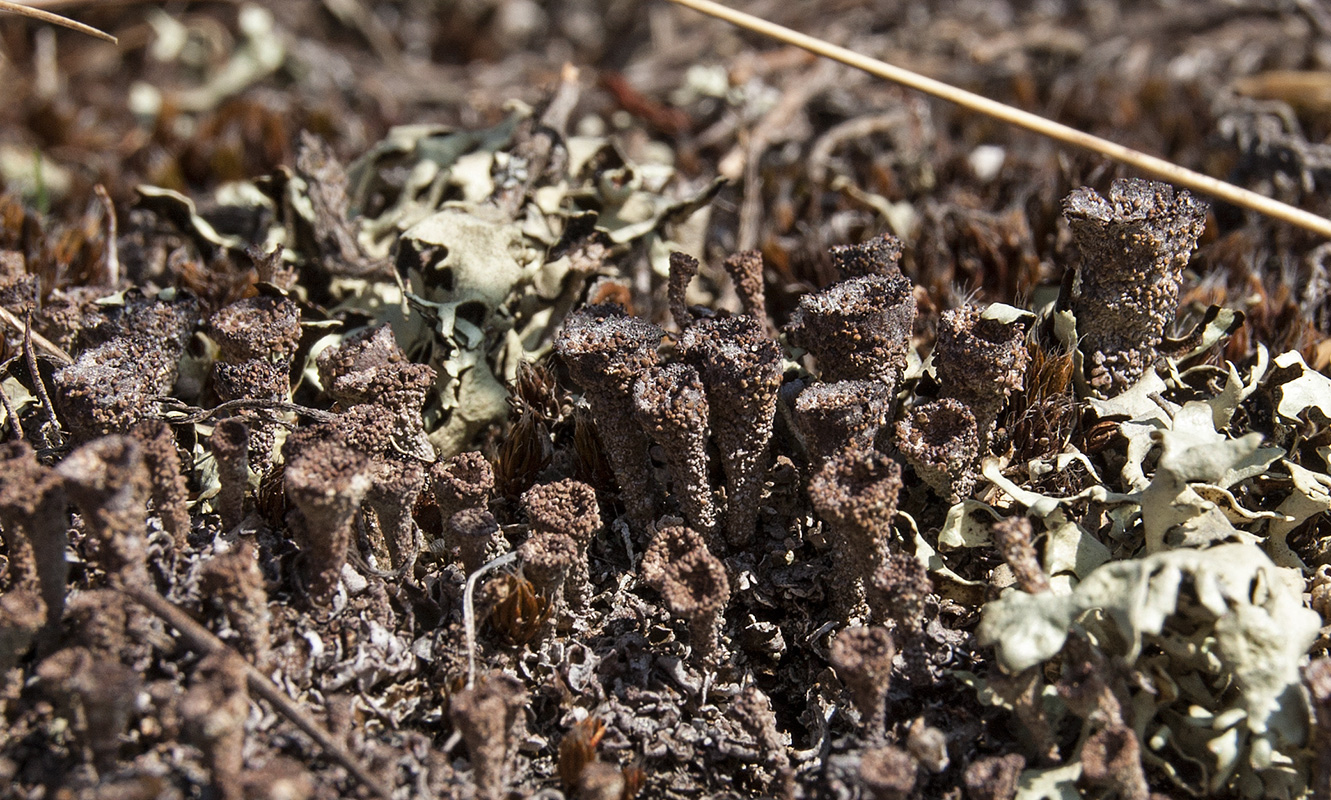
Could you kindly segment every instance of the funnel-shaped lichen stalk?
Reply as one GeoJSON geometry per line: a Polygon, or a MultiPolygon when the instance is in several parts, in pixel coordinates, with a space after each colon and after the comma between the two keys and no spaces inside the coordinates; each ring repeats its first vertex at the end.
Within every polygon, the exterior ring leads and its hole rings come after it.
{"type": "Polygon", "coordinates": [[[730,588],[724,565],[710,553],[701,537],[689,528],[671,526],[659,530],[643,558],[641,572],[644,581],[658,590],[670,611],[688,622],[693,655],[705,664],[713,664],[719,656],[720,629],[724,619],[723,615],[730,598],[730,588]]]}
{"type": "Polygon", "coordinates": [[[191,523],[187,505],[188,493],[174,434],[170,426],[159,420],[145,420],[135,425],[131,432],[139,440],[146,467],[150,475],[150,487],[153,506],[164,530],[170,535],[178,552],[183,552],[188,546],[187,538],[191,528],[191,523]]]}
{"type": "Polygon", "coordinates": [[[726,532],[730,547],[737,549],[746,546],[753,536],[764,479],[777,399],[782,373],[781,350],[757,320],[747,316],[699,321],[681,336],[679,346],[685,360],[697,369],[705,386],[711,427],[726,477],[726,532]]]}
{"type": "Polygon", "coordinates": [[[232,530],[244,520],[246,512],[246,501],[249,491],[249,427],[245,420],[238,417],[233,417],[218,421],[208,442],[217,465],[220,486],[216,501],[216,507],[224,530],[232,530]]]}
{"type": "Polygon", "coordinates": [[[765,323],[767,319],[764,276],[763,271],[764,267],[762,253],[757,250],[749,250],[736,253],[726,258],[723,265],[730,277],[744,314],[765,323]]]}
{"type": "Polygon", "coordinates": [[[511,750],[516,738],[512,733],[526,702],[526,693],[517,679],[505,674],[497,672],[479,679],[474,687],[455,692],[450,698],[449,715],[455,729],[461,733],[471,763],[477,799],[482,800],[498,800],[505,795],[505,788],[509,778],[511,750]]]}
{"type": "Polygon", "coordinates": [[[646,526],[655,516],[653,483],[648,454],[650,439],[634,417],[632,390],[633,382],[658,362],[657,351],[662,333],[656,326],[627,316],[617,305],[588,306],[569,316],[556,339],[555,346],[575,381],[584,389],[606,457],[613,471],[630,518],[636,524],[646,526]]]}
{"type": "Polygon", "coordinates": [[[1022,389],[1029,356],[1025,341],[1026,326],[1023,320],[1006,321],[986,316],[981,308],[968,305],[945,312],[940,318],[934,360],[934,364],[943,397],[955,398],[963,403],[974,418],[981,456],[985,453],[997,418],[1012,393],[1022,389]]]}
{"type": "Polygon", "coordinates": [[[669,280],[667,288],[669,311],[677,327],[682,331],[688,328],[693,323],[693,315],[688,306],[686,299],[687,286],[699,269],[699,262],[693,257],[681,252],[672,252],[669,257],[669,280]]]}
{"type": "Polygon", "coordinates": [[[458,454],[448,459],[435,462],[430,471],[430,478],[435,498],[443,522],[446,527],[453,515],[467,509],[475,508],[484,510],[495,483],[494,471],[488,460],[478,450],[458,454]]]}
{"type": "Polygon", "coordinates": [[[446,529],[450,539],[455,545],[465,573],[469,575],[477,571],[491,559],[501,554],[506,544],[497,521],[490,511],[478,507],[470,507],[457,512],[449,518],[446,529]]]}
{"type": "Polygon", "coordinates": [[[149,476],[144,466],[141,448],[136,440],[127,436],[113,435],[96,439],[80,447],[63,460],[56,469],[64,481],[65,489],[83,515],[85,524],[92,533],[98,549],[97,561],[110,578],[131,585],[149,585],[146,561],[146,505],[149,493],[149,476]]]}
{"type": "Polygon", "coordinates": [[[663,451],[672,486],[672,493],[678,500],[682,514],[692,527],[711,537],[715,526],[715,512],[708,473],[709,407],[702,380],[694,368],[686,364],[674,363],[650,370],[637,381],[634,388],[635,410],[638,420],[663,451]]]}
{"type": "Polygon", "coordinates": [[[793,343],[811,353],[817,360],[822,379],[827,382],[847,380],[876,380],[894,388],[905,369],[916,310],[910,281],[899,273],[890,276],[870,275],[849,279],[820,292],[802,295],[786,329],[793,343]]]}
{"type": "MultiPolygon", "coordinates": [[[[290,393],[290,371],[301,333],[299,306],[289,299],[258,296],[240,300],[221,309],[209,319],[207,333],[218,345],[219,351],[213,372],[216,391],[223,401],[250,399],[285,401],[290,393]]],[[[258,472],[266,470],[271,460],[276,431],[276,422],[257,415],[244,415],[250,426],[249,457],[258,472]]]]}
{"type": "Polygon", "coordinates": [[[869,448],[873,446],[889,410],[892,397],[890,388],[879,381],[843,381],[834,383],[816,383],[800,392],[794,404],[795,418],[809,456],[810,464],[816,468],[839,451],[848,447],[869,448]]]}
{"type": "Polygon", "coordinates": [[[57,626],[62,616],[69,570],[65,555],[68,533],[65,492],[58,474],[38,462],[30,446],[24,440],[0,444],[0,512],[9,544],[11,586],[17,587],[35,580],[45,606],[46,626],[57,626]]]}
{"type": "Polygon", "coordinates": [[[899,264],[902,253],[902,242],[889,233],[859,244],[836,246],[829,250],[834,267],[843,279],[848,279],[873,275],[889,277],[901,274],[899,264]]]}
{"type": "Polygon", "coordinates": [[[865,620],[870,616],[865,592],[875,572],[887,558],[898,495],[902,487],[900,467],[896,462],[873,449],[848,449],[825,463],[810,481],[809,494],[816,511],[829,525],[833,534],[834,582],[843,610],[848,620],[865,620]]]}
{"type": "Polygon", "coordinates": [[[349,547],[354,538],[353,522],[360,505],[371,485],[371,462],[365,455],[343,444],[330,427],[319,425],[297,431],[289,436],[283,446],[285,492],[300,515],[288,514],[288,523],[302,552],[302,574],[306,591],[314,607],[326,606],[336,592],[349,547]]]}
{"type": "Polygon", "coordinates": [[[590,596],[591,587],[589,571],[588,550],[594,537],[602,523],[595,491],[590,485],[574,480],[566,479],[551,483],[534,486],[523,495],[522,501],[533,533],[561,535],[569,539],[575,547],[574,557],[564,584],[564,596],[573,609],[583,609],[590,596]]]}
{"type": "Polygon", "coordinates": [[[1166,184],[1138,179],[1120,179],[1113,182],[1107,199],[1088,188],[1076,189],[1064,200],[1064,213],[1083,257],[1072,301],[1083,358],[1083,374],[1091,389],[1109,397],[1132,386],[1154,361],[1166,327],[1176,313],[1181,275],[1204,228],[1207,214],[1206,204],[1166,184]]]}
{"type": "Polygon", "coordinates": [[[412,572],[421,548],[418,532],[412,513],[418,498],[426,484],[427,477],[425,467],[420,463],[409,458],[393,455],[381,459],[373,471],[373,484],[366,496],[366,505],[374,512],[388,550],[392,568],[401,572],[404,579],[411,581],[412,572]]]}
{"type": "Polygon", "coordinates": [[[881,742],[885,734],[886,701],[896,649],[891,635],[884,627],[856,627],[845,628],[833,641],[830,650],[830,659],[839,677],[848,690],[861,718],[861,724],[870,741],[881,742]]]}
{"type": "Polygon", "coordinates": [[[970,493],[976,478],[976,464],[981,451],[974,415],[960,400],[944,398],[921,405],[902,415],[895,428],[898,448],[926,484],[954,503],[970,493]]]}

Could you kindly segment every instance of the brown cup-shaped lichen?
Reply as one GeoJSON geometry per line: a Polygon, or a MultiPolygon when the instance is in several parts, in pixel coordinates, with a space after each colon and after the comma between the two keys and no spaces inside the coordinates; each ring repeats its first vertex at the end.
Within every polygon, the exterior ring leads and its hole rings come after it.
{"type": "Polygon", "coordinates": [[[123,305],[107,312],[110,317],[96,339],[101,343],[81,353],[74,364],[62,368],[54,374],[54,400],[62,422],[82,441],[102,435],[125,433],[136,423],[151,416],[156,409],[156,398],[170,394],[178,376],[178,362],[194,322],[197,303],[182,293],[169,300],[127,295],[123,305]]]}
{"type": "Polygon", "coordinates": [[[221,800],[245,800],[242,782],[244,762],[245,723],[249,713],[250,701],[246,663],[235,654],[226,651],[207,655],[194,670],[191,687],[180,701],[180,712],[188,735],[204,754],[212,774],[212,789],[221,800]]]}
{"type": "Polygon", "coordinates": [[[705,387],[711,428],[726,478],[726,535],[731,548],[741,549],[752,540],[763,486],[782,372],[781,349],[767,334],[760,323],[748,316],[698,321],[680,337],[679,346],[685,360],[697,370],[705,387]]]}
{"type": "MultiPolygon", "coordinates": [[[[259,295],[239,300],[221,309],[208,320],[207,333],[218,345],[219,352],[213,373],[215,390],[223,401],[246,399],[284,401],[289,397],[291,364],[301,336],[299,307],[292,300],[259,295]]],[[[251,460],[259,471],[265,470],[271,460],[276,430],[275,422],[258,415],[244,415],[252,430],[249,440],[251,460]]]]}
{"type": "Polygon", "coordinates": [[[934,357],[934,365],[944,398],[955,398],[964,404],[974,418],[981,456],[985,451],[997,418],[1012,393],[1022,389],[1029,353],[1025,343],[1025,323],[1019,320],[1009,322],[984,316],[984,311],[977,306],[968,305],[945,312],[940,318],[934,357]]]}
{"type": "Polygon", "coordinates": [[[191,526],[190,518],[187,506],[188,492],[174,433],[169,425],[159,420],[145,420],[134,427],[132,433],[140,443],[146,468],[149,473],[152,502],[164,530],[171,536],[177,551],[184,551],[188,545],[187,539],[191,526]]]}
{"type": "Polygon", "coordinates": [[[285,462],[284,485],[287,497],[299,512],[299,516],[288,514],[288,523],[302,552],[302,573],[305,589],[313,606],[325,606],[336,592],[349,547],[354,539],[353,522],[360,505],[371,485],[371,462],[365,455],[345,445],[329,426],[319,425],[293,432],[282,447],[285,462]]]}
{"type": "Polygon", "coordinates": [[[681,511],[689,524],[710,536],[715,528],[715,511],[708,472],[709,408],[702,380],[695,369],[686,364],[676,363],[649,370],[634,385],[634,405],[638,420],[664,452],[674,497],[678,499],[681,511]]]}
{"type": "Polygon", "coordinates": [[[421,548],[420,537],[412,513],[420,494],[426,486],[427,476],[425,467],[418,462],[399,456],[382,459],[374,468],[372,486],[365,498],[366,504],[374,513],[388,550],[392,569],[400,572],[405,579],[409,580],[421,548]]]}
{"type": "Polygon", "coordinates": [[[832,642],[829,656],[838,676],[846,687],[861,718],[861,726],[870,741],[880,742],[885,734],[886,701],[896,649],[890,633],[884,628],[855,626],[843,630],[832,642]]]}
{"type": "Polygon", "coordinates": [[[490,560],[503,552],[506,543],[501,534],[500,527],[494,516],[488,510],[473,507],[465,509],[454,514],[449,518],[447,530],[458,551],[464,570],[467,574],[474,573],[490,560]]]}
{"type": "Polygon", "coordinates": [[[989,756],[976,760],[967,767],[964,773],[963,780],[968,800],[1013,800],[1016,794],[1021,773],[1026,768],[1026,757],[1018,753],[999,756],[989,756]]]}
{"type": "Polygon", "coordinates": [[[655,516],[655,498],[648,454],[650,439],[634,417],[632,383],[658,361],[656,349],[663,333],[654,325],[629,317],[617,306],[588,306],[569,316],[556,338],[555,347],[576,382],[584,389],[606,457],[613,471],[629,516],[636,524],[645,525],[655,516]]]}
{"type": "Polygon", "coordinates": [[[1105,395],[1115,395],[1130,387],[1157,358],[1156,349],[1175,314],[1182,273],[1205,226],[1207,206],[1186,192],[1177,192],[1167,184],[1138,179],[1115,179],[1106,199],[1087,187],[1074,190],[1064,201],[1063,210],[1082,255],[1072,305],[1084,360],[1084,376],[1091,389],[1105,395]]]}
{"type": "Polygon", "coordinates": [[[201,595],[219,603],[229,625],[239,635],[238,648],[249,656],[255,664],[261,667],[267,663],[271,652],[270,623],[271,619],[264,579],[253,546],[246,542],[234,550],[215,556],[204,563],[200,572],[199,589],[201,595]]]}
{"type": "Polygon", "coordinates": [[[748,250],[732,254],[724,260],[723,265],[730,277],[744,314],[765,323],[767,319],[763,259],[761,252],[757,250],[748,250]]]}
{"type": "Polygon", "coordinates": [[[1018,585],[1022,590],[1032,594],[1047,591],[1050,587],[1049,579],[1042,567],[1032,541],[1032,525],[1027,517],[1010,517],[994,523],[990,529],[991,536],[998,550],[1015,575],[1018,585]]]}
{"type": "Polygon", "coordinates": [[[560,615],[567,606],[565,599],[565,587],[578,559],[578,547],[570,537],[562,534],[546,532],[534,532],[518,548],[518,554],[523,566],[523,575],[541,596],[547,599],[552,609],[552,617],[560,615]]]}
{"type": "Polygon", "coordinates": [[[219,489],[216,501],[216,507],[224,530],[233,530],[244,520],[246,512],[246,502],[249,492],[249,426],[244,419],[233,417],[221,420],[215,426],[208,443],[218,467],[219,489]]]}
{"type": "Polygon", "coordinates": [[[513,729],[526,702],[526,693],[517,679],[502,673],[494,673],[480,678],[475,686],[455,693],[450,697],[449,716],[454,726],[461,734],[470,758],[477,797],[481,800],[497,800],[504,796],[510,767],[509,761],[514,740],[513,729]]]}
{"type": "Polygon", "coordinates": [[[1082,747],[1080,754],[1082,769],[1081,781],[1091,786],[1108,789],[1113,795],[1124,800],[1148,800],[1150,792],[1142,764],[1140,743],[1134,730],[1121,722],[1115,722],[1107,725],[1087,738],[1082,747]]]}
{"type": "Polygon", "coordinates": [[[872,447],[890,409],[892,394],[890,388],[878,381],[842,381],[834,383],[816,383],[799,392],[794,405],[795,418],[812,465],[819,466],[829,458],[847,447],[868,448],[872,447]]]}
{"type": "Polygon", "coordinates": [[[138,673],[116,660],[77,646],[61,650],[44,659],[36,668],[36,675],[65,718],[71,720],[77,741],[86,746],[98,770],[110,770],[115,766],[122,735],[127,729],[141,681],[138,673]]]}
{"type": "Polygon", "coordinates": [[[900,274],[899,262],[902,254],[902,242],[891,234],[884,234],[859,244],[835,246],[829,250],[834,267],[843,279],[847,279],[872,275],[891,276],[900,274]]]}
{"type": "Polygon", "coordinates": [[[951,502],[956,502],[969,494],[975,483],[981,446],[974,416],[964,403],[953,398],[944,398],[915,407],[899,419],[896,426],[896,439],[898,448],[922,481],[951,502]]]}
{"type": "Polygon", "coordinates": [[[398,346],[390,327],[382,325],[350,334],[343,342],[320,353],[316,360],[317,370],[326,392],[334,399],[336,409],[349,409],[356,406],[369,405],[388,412],[388,425],[396,449],[422,459],[433,459],[434,453],[425,431],[421,410],[435,384],[436,374],[431,366],[410,362],[398,346]]]}
{"type": "Polygon", "coordinates": [[[915,556],[902,551],[893,551],[888,554],[874,572],[869,587],[870,604],[877,617],[890,619],[896,624],[896,630],[912,633],[917,632],[931,619],[931,610],[936,614],[936,605],[931,607],[929,599],[933,589],[933,584],[923,563],[915,556]]]}
{"type": "Polygon", "coordinates": [[[680,252],[672,252],[669,257],[669,279],[667,290],[669,311],[678,329],[682,331],[688,328],[693,322],[693,315],[687,306],[686,293],[688,284],[697,273],[700,265],[696,258],[680,252]]]}
{"type": "Polygon", "coordinates": [[[833,534],[834,582],[842,609],[848,619],[867,620],[869,612],[865,591],[874,573],[885,560],[889,552],[893,519],[901,486],[901,469],[895,461],[873,449],[851,448],[828,460],[809,482],[809,495],[816,511],[829,525],[833,534]]]}
{"type": "Polygon", "coordinates": [[[1322,657],[1312,661],[1305,669],[1304,682],[1310,696],[1314,720],[1312,743],[1315,761],[1311,786],[1314,797],[1331,797],[1331,658],[1322,657]]]}
{"type": "Polygon", "coordinates": [[[751,685],[742,690],[732,701],[730,712],[744,730],[755,739],[764,757],[779,772],[789,769],[789,759],[785,738],[778,728],[777,719],[772,707],[770,698],[757,687],[751,685]]]}
{"type": "Polygon", "coordinates": [[[533,532],[563,535],[574,543],[576,552],[564,589],[565,598],[574,609],[584,608],[591,591],[588,557],[588,550],[595,535],[601,528],[602,523],[595,491],[587,484],[571,479],[565,479],[551,483],[534,486],[523,495],[522,502],[533,532]]]}
{"type": "Polygon", "coordinates": [[[87,443],[73,452],[58,465],[56,470],[63,479],[66,491],[78,507],[97,546],[97,562],[110,578],[132,585],[148,585],[146,558],[146,505],[150,489],[149,475],[144,467],[141,448],[137,440],[127,436],[105,436],[87,443]]]}
{"type": "Polygon", "coordinates": [[[59,475],[38,462],[32,449],[25,441],[0,444],[0,513],[9,549],[11,586],[37,585],[44,603],[47,626],[58,626],[63,612],[69,568],[66,559],[68,536],[65,492],[59,475]]]}
{"type": "Polygon", "coordinates": [[[873,800],[906,800],[913,796],[919,766],[909,753],[895,746],[888,745],[865,751],[861,758],[859,778],[867,796],[873,800]]]}
{"type": "Polygon", "coordinates": [[[720,629],[725,608],[730,598],[730,588],[724,565],[709,552],[703,538],[691,529],[681,526],[669,526],[658,531],[644,555],[640,567],[643,581],[659,590],[670,611],[688,621],[693,653],[703,663],[711,663],[718,655],[720,629]]]}
{"type": "Polygon", "coordinates": [[[443,521],[446,525],[454,514],[470,508],[484,509],[494,487],[495,479],[493,468],[483,455],[477,450],[456,455],[446,460],[437,461],[431,468],[430,477],[436,502],[443,521]]]}
{"type": "Polygon", "coordinates": [[[910,281],[901,274],[889,275],[870,275],[842,281],[820,292],[802,295],[786,329],[793,343],[811,353],[817,360],[822,379],[828,382],[847,380],[878,380],[893,388],[905,369],[916,310],[910,281]]]}

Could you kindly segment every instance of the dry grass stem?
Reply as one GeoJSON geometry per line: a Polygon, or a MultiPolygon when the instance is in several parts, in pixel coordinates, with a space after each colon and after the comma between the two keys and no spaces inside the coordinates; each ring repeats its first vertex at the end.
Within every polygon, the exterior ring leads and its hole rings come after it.
{"type": "Polygon", "coordinates": [[[40,21],[61,26],[112,43],[118,43],[117,38],[98,29],[57,14],[7,0],[0,0],[0,11],[16,14],[40,21]]]}
{"type": "Polygon", "coordinates": [[[1331,220],[1243,188],[1191,170],[1171,162],[944,83],[736,10],[710,0],[669,0],[677,4],[853,67],[876,76],[957,104],[968,109],[1062,142],[1089,150],[1142,171],[1152,176],[1289,223],[1331,239],[1331,220]]]}

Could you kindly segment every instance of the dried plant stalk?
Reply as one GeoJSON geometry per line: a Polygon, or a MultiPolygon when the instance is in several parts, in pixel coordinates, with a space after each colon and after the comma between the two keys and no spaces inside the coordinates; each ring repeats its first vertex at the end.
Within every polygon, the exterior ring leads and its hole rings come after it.
{"type": "Polygon", "coordinates": [[[1142,171],[1150,175],[1286,222],[1331,239],[1331,220],[1243,188],[1068,126],[918,74],[708,0],[670,0],[675,3],[858,69],[873,75],[957,104],[965,108],[1070,145],[1081,147],[1142,171]]]}

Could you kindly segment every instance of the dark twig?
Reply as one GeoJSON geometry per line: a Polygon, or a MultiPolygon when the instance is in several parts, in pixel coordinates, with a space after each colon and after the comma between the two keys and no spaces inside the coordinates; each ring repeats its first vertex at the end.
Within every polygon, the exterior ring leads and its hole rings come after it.
{"type": "MultiPolygon", "coordinates": [[[[212,408],[206,409],[190,406],[176,398],[163,396],[156,399],[164,407],[161,418],[174,424],[185,424],[202,422],[237,410],[246,411],[289,412],[301,415],[320,423],[327,423],[336,420],[336,414],[283,401],[252,398],[243,398],[221,403],[212,408]],[[183,415],[168,417],[164,415],[176,412],[183,415]]],[[[273,417],[278,423],[287,424],[274,413],[273,417]]]]}
{"type": "Polygon", "coordinates": [[[13,356],[0,365],[0,405],[6,413],[8,422],[17,440],[23,440],[23,431],[15,411],[3,389],[2,382],[9,373],[10,366],[19,356],[13,356]]]}
{"type": "MultiPolygon", "coordinates": [[[[267,701],[307,735],[334,760],[374,794],[384,800],[391,800],[391,791],[372,775],[368,768],[364,765],[266,676],[246,661],[246,677],[250,690],[267,701]]],[[[234,650],[179,608],[152,590],[131,586],[123,586],[120,591],[145,607],[176,629],[189,646],[204,655],[228,655],[241,658],[234,650]]]]}
{"type": "Polygon", "coordinates": [[[24,339],[23,343],[25,359],[31,374],[35,390],[52,429],[53,442],[57,448],[63,446],[64,439],[56,412],[39,371],[38,365],[33,346],[33,333],[31,329],[31,313],[29,312],[24,323],[24,339]]]}

